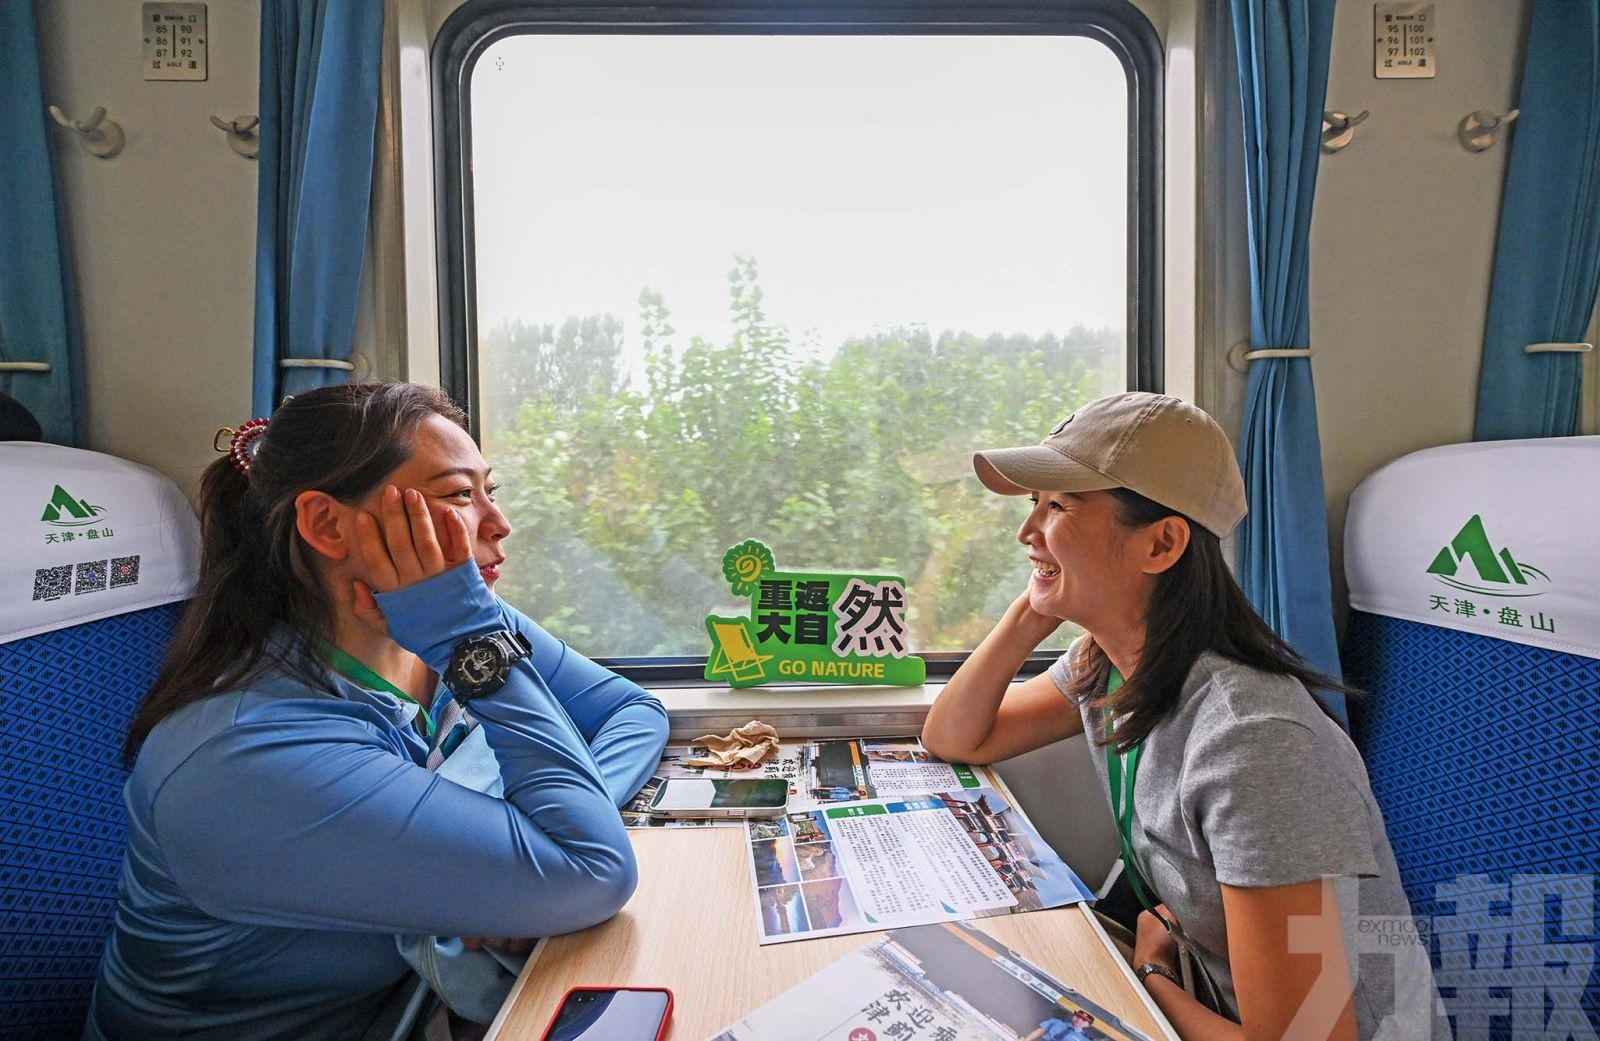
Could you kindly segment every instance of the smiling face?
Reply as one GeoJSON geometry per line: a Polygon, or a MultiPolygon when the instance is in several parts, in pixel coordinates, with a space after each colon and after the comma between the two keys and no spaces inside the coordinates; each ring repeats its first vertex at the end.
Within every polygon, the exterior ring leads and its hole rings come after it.
{"type": "Polygon", "coordinates": [[[1016,534],[1034,565],[1029,588],[1029,600],[1033,609],[1044,616],[1072,621],[1097,636],[1122,633],[1141,624],[1156,579],[1147,570],[1149,556],[1143,530],[1126,528],[1118,519],[1118,500],[1106,490],[1079,493],[1031,492],[1032,509],[1016,534]]]}
{"type": "Polygon", "coordinates": [[[493,498],[498,487],[491,479],[489,467],[468,432],[442,416],[430,415],[417,426],[411,437],[411,455],[357,505],[375,514],[380,507],[384,486],[392,484],[402,489],[415,488],[422,494],[438,533],[443,531],[445,508],[452,508],[464,522],[471,544],[471,551],[487,584],[492,590],[505,557],[500,543],[513,529],[493,498]]]}

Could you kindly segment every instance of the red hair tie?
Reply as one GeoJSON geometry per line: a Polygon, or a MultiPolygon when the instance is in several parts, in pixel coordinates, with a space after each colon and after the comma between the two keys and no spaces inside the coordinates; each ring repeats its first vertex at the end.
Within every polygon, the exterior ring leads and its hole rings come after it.
{"type": "Polygon", "coordinates": [[[236,430],[224,427],[219,429],[214,438],[213,447],[218,451],[228,451],[233,466],[242,475],[247,475],[259,447],[255,442],[265,431],[270,421],[266,418],[254,418],[244,423],[236,430]],[[223,448],[220,442],[224,434],[230,435],[229,448],[223,448]]]}

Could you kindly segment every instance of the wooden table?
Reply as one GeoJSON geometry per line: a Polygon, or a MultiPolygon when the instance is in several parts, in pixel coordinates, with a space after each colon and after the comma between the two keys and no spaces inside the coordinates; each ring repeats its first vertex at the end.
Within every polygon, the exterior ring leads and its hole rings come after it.
{"type": "MultiPolygon", "coordinates": [[[[744,828],[637,830],[630,833],[639,864],[639,887],[626,908],[610,921],[587,930],[541,941],[490,1030],[487,1041],[537,1041],[565,991],[573,985],[665,986],[676,995],[669,1041],[702,1041],[819,970],[882,935],[870,932],[759,947],[744,828]]],[[[1176,1040],[1084,904],[1050,910],[981,919],[973,924],[1152,1038],[1176,1040]]]]}

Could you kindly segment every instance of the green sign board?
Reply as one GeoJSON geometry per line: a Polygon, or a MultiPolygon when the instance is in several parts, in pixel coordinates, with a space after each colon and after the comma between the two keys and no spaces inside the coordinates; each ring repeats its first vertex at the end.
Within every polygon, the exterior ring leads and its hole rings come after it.
{"type": "Polygon", "coordinates": [[[751,600],[749,617],[707,616],[706,625],[711,644],[704,678],[742,687],[778,682],[913,686],[925,682],[925,661],[909,653],[904,579],[894,576],[841,573],[778,571],[769,547],[752,538],[725,552],[722,571],[734,595],[751,600]]]}

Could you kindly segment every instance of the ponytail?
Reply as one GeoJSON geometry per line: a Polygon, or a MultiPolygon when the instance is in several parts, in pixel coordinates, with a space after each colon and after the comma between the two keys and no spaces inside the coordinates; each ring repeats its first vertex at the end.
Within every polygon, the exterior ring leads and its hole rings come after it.
{"type": "MultiPolygon", "coordinates": [[[[275,620],[286,616],[283,592],[262,563],[272,555],[268,547],[273,539],[247,475],[236,468],[231,459],[222,458],[209,465],[203,473],[198,502],[202,537],[200,575],[194,595],[180,622],[151,689],[130,722],[123,755],[130,764],[154,725],[187,703],[246,681],[261,669],[275,620]]],[[[319,685],[326,685],[318,669],[305,662],[289,664],[319,685]]]]}

